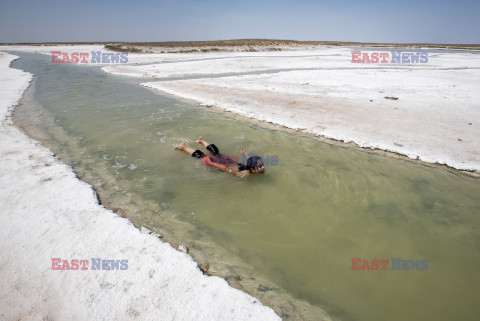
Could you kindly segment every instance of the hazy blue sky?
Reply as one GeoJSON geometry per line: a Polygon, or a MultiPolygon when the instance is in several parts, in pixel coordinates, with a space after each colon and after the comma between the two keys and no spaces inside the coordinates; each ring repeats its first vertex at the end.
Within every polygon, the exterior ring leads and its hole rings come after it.
{"type": "Polygon", "coordinates": [[[222,0],[134,1],[90,0],[76,1],[28,0],[0,0],[0,42],[94,41],[161,41],[206,40],[249,38],[264,38],[306,40],[379,42],[473,43],[480,43],[480,1],[461,0],[455,1],[396,0],[336,1],[291,0],[243,1],[222,0]]]}

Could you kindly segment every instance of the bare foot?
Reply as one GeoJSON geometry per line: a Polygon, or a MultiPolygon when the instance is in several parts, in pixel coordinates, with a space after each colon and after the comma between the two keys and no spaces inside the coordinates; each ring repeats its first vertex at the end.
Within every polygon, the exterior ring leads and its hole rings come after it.
{"type": "Polygon", "coordinates": [[[183,150],[186,146],[187,145],[183,142],[181,143],[175,147],[173,148],[179,150],[183,150]]]}
{"type": "Polygon", "coordinates": [[[199,139],[194,142],[198,143],[203,144],[204,140],[202,136],[201,136],[198,138],[199,139]]]}

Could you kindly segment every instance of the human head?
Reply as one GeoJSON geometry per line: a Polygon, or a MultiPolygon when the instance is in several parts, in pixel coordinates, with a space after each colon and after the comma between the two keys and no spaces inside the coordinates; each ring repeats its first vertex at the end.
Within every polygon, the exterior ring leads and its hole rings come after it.
{"type": "Polygon", "coordinates": [[[265,173],[265,170],[262,158],[258,156],[253,156],[247,159],[247,168],[249,168],[250,172],[254,173],[263,174],[265,173]]]}

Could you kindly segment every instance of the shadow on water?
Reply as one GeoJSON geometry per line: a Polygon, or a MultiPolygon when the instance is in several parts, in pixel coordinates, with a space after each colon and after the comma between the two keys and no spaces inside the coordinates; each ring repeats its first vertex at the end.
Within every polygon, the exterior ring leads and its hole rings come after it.
{"type": "MultiPolygon", "coordinates": [[[[480,263],[480,181],[449,170],[418,164],[352,148],[340,147],[233,119],[206,109],[157,94],[138,85],[141,81],[104,74],[98,68],[49,63],[46,56],[20,53],[21,58],[12,66],[35,74],[34,91],[15,112],[16,122],[37,139],[42,140],[96,188],[102,190],[102,202],[107,199],[111,208],[135,222],[168,233],[167,229],[181,224],[185,232],[169,232],[191,245],[193,251],[205,253],[205,260],[228,261],[209,249],[202,237],[208,238],[248,264],[251,270],[244,270],[244,281],[254,272],[265,276],[293,296],[325,309],[337,320],[475,320],[480,312],[480,278],[477,269],[480,263]],[[200,135],[218,146],[223,154],[236,155],[239,144],[253,154],[277,158],[278,164],[267,166],[266,175],[242,179],[202,166],[199,161],[172,148],[183,141],[196,148],[194,141],[200,135]],[[428,260],[428,270],[389,270],[352,271],[351,258],[428,260]],[[174,215],[179,219],[168,225],[174,215]]],[[[239,283],[235,285],[268,301],[274,285],[255,286],[253,290],[239,283]]],[[[228,280],[240,280],[226,265],[223,273],[228,280]]],[[[279,311],[285,319],[296,311],[279,311]]]]}

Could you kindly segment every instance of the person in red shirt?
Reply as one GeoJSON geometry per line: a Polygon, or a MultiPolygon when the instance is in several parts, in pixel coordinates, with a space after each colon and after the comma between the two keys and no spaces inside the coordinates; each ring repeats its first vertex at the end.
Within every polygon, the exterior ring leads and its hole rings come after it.
{"type": "Polygon", "coordinates": [[[251,174],[264,174],[265,170],[262,158],[258,156],[250,156],[243,147],[238,147],[238,150],[247,158],[246,164],[237,163],[236,161],[227,156],[221,154],[218,148],[213,144],[211,144],[204,140],[202,136],[195,142],[201,144],[210,152],[210,155],[206,155],[201,151],[189,147],[183,142],[175,147],[175,149],[184,151],[194,157],[201,159],[205,165],[219,169],[220,171],[232,173],[239,177],[245,177],[251,174]],[[237,169],[231,168],[231,164],[237,166],[237,169]]]}

